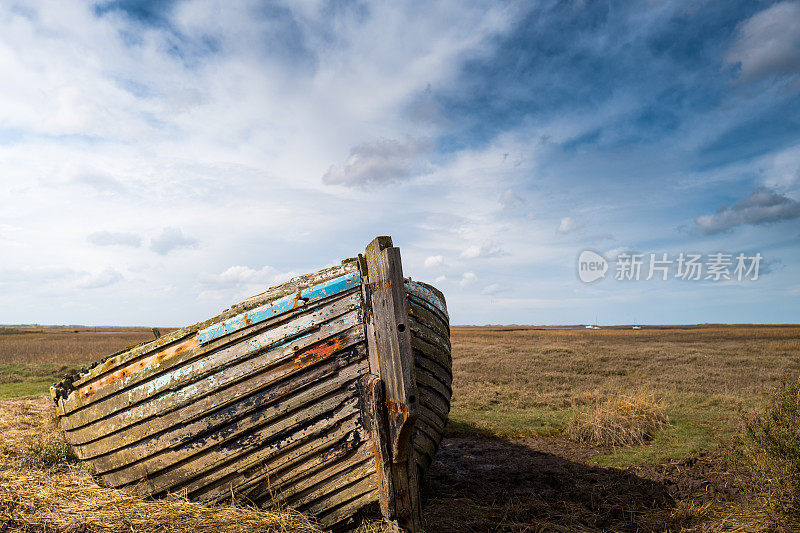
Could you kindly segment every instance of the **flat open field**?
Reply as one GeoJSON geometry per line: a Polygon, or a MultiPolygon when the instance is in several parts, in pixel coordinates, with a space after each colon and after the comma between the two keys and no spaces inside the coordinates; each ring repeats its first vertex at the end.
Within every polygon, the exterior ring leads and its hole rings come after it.
{"type": "MultiPolygon", "coordinates": [[[[451,424],[423,490],[426,531],[748,531],[769,530],[769,518],[759,501],[742,490],[735,472],[726,459],[727,444],[740,432],[742,417],[763,403],[768,392],[784,380],[800,376],[800,326],[707,326],[663,329],[541,330],[529,328],[453,327],[454,391],[451,424]],[[654,405],[669,420],[642,445],[612,447],[578,442],[569,438],[570,421],[586,416],[606,400],[634,397],[654,405]]],[[[43,394],[61,373],[153,336],[149,329],[24,328],[0,333],[0,398],[43,394]]],[[[34,401],[30,417],[43,417],[47,400],[5,400],[8,406],[34,401]]]]}

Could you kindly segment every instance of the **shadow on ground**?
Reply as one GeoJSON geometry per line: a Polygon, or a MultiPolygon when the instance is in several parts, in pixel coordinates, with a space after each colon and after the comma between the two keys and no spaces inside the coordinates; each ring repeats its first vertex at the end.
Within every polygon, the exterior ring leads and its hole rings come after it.
{"type": "Polygon", "coordinates": [[[667,528],[675,503],[666,485],[620,469],[595,467],[581,462],[592,451],[572,449],[569,454],[558,455],[536,450],[534,446],[485,437],[458,436],[445,438],[423,485],[425,531],[446,532],[530,531],[659,531],[667,528]]]}

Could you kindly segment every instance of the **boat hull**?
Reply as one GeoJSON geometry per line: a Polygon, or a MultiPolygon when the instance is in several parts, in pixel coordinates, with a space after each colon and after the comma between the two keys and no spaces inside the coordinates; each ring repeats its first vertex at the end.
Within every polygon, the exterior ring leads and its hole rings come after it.
{"type": "Polygon", "coordinates": [[[393,266],[391,240],[367,249],[368,261],[355,260],[296,279],[237,304],[219,316],[111,356],[86,373],[56,385],[52,390],[64,436],[102,484],[152,496],[176,493],[201,501],[219,502],[238,497],[257,504],[290,506],[314,516],[324,525],[335,525],[370,503],[379,502],[385,516],[407,530],[419,529],[418,479],[432,462],[448,416],[452,381],[447,310],[442,295],[432,287],[399,277],[399,263],[393,266]],[[403,296],[390,300],[405,319],[385,315],[386,304],[376,305],[388,288],[403,296]],[[370,271],[369,265],[380,264],[387,263],[386,271],[370,271]],[[390,278],[378,279],[389,271],[390,278]]]}

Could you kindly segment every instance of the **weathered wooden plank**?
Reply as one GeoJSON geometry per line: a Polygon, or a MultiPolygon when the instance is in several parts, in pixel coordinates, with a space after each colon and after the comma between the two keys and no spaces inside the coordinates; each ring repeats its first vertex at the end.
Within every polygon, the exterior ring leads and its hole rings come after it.
{"type": "Polygon", "coordinates": [[[365,253],[370,300],[367,320],[373,327],[368,330],[368,343],[374,347],[375,358],[371,353],[372,373],[379,375],[384,384],[387,408],[389,445],[392,461],[393,494],[388,499],[395,509],[394,515],[400,526],[413,532],[421,531],[420,504],[416,462],[411,441],[414,423],[417,416],[417,389],[414,371],[406,293],[399,250],[392,246],[391,237],[378,237],[368,245],[365,253]]]}
{"type": "MultiPolygon", "coordinates": [[[[316,445],[324,441],[329,431],[334,439],[340,437],[340,430],[350,434],[358,432],[357,415],[352,402],[343,402],[322,416],[300,418],[297,424],[276,434],[253,431],[230,443],[231,447],[235,447],[236,454],[227,456],[221,455],[216,462],[211,464],[209,459],[201,456],[184,463],[179,463],[174,471],[168,470],[160,473],[160,479],[149,478],[145,481],[149,486],[136,485],[134,489],[141,494],[159,494],[187,490],[187,494],[193,498],[211,501],[230,498],[232,484],[224,482],[235,474],[251,470],[266,463],[267,468],[278,468],[286,463],[283,458],[284,451],[311,444],[309,453],[298,454],[294,459],[303,460],[312,456],[318,450],[316,445]],[[207,483],[221,482],[211,491],[206,490],[207,483]],[[252,444],[253,439],[261,441],[261,445],[252,444]]],[[[263,501],[268,495],[262,493],[258,495],[263,501]]]]}
{"type": "Polygon", "coordinates": [[[264,292],[249,298],[214,317],[198,323],[176,330],[165,335],[156,340],[139,344],[111,355],[100,364],[91,369],[74,382],[76,388],[106,373],[115,369],[120,365],[169,345],[179,342],[195,335],[197,331],[210,325],[289,294],[295,293],[299,290],[359,269],[355,259],[334,267],[327,268],[313,273],[295,277],[281,285],[270,288],[264,292]]]}
{"type": "Polygon", "coordinates": [[[185,490],[190,496],[213,501],[219,501],[230,498],[231,493],[243,494],[251,501],[258,505],[268,503],[273,497],[273,489],[278,488],[285,483],[291,483],[292,477],[312,469],[325,461],[328,456],[337,453],[351,443],[357,443],[365,440],[358,415],[354,415],[320,429],[318,434],[309,434],[306,440],[295,440],[287,444],[278,445],[271,443],[253,452],[244,460],[235,462],[214,471],[211,475],[194,479],[190,483],[178,486],[181,491],[185,490]]]}
{"type": "MultiPolygon", "coordinates": [[[[258,444],[260,438],[266,441],[272,436],[328,412],[343,410],[343,414],[349,414],[355,404],[355,389],[347,390],[349,380],[355,379],[362,371],[360,365],[353,365],[342,370],[340,378],[327,380],[294,395],[279,403],[254,412],[233,422],[223,419],[219,420],[212,433],[198,435],[190,447],[185,445],[170,448],[165,448],[159,453],[141,461],[135,452],[126,454],[127,449],[121,450],[113,460],[106,456],[90,461],[105,483],[112,486],[134,483],[144,477],[148,477],[154,491],[164,490],[170,485],[188,478],[207,468],[213,467],[217,462],[234,457],[250,446],[258,444]],[[199,459],[188,469],[184,468],[186,460],[196,455],[199,459]],[[125,466],[121,469],[111,470],[121,464],[125,466]],[[296,416],[285,416],[298,410],[296,416]]],[[[203,422],[206,426],[213,425],[214,420],[203,422]]]]}
{"type": "Polygon", "coordinates": [[[353,271],[342,276],[302,290],[294,295],[286,296],[236,316],[209,326],[198,331],[199,342],[203,344],[243,328],[305,305],[309,301],[334,295],[355,287],[360,283],[361,277],[359,271],[353,271]]]}
{"type": "Polygon", "coordinates": [[[279,453],[282,448],[291,447],[298,443],[305,443],[357,416],[354,410],[354,402],[348,400],[345,394],[321,401],[319,408],[314,409],[313,416],[300,416],[295,424],[290,424],[285,420],[280,420],[270,425],[260,428],[254,428],[226,442],[227,446],[209,449],[207,453],[196,454],[189,460],[175,463],[173,467],[160,471],[151,477],[147,477],[125,488],[142,495],[160,495],[187,487],[196,480],[214,480],[223,478],[225,473],[235,470],[250,468],[265,448],[272,453],[279,453]]]}
{"type": "Polygon", "coordinates": [[[452,368],[452,359],[450,353],[440,348],[425,342],[416,336],[412,336],[411,344],[416,358],[421,356],[432,360],[444,368],[452,368]]]}
{"type": "Polygon", "coordinates": [[[420,402],[436,414],[441,420],[446,420],[449,412],[449,401],[433,390],[425,386],[420,386],[419,388],[420,402]]]}
{"type": "Polygon", "coordinates": [[[321,515],[332,508],[337,504],[344,504],[351,500],[370,493],[376,489],[373,477],[374,469],[374,464],[366,462],[350,472],[331,479],[313,495],[315,499],[309,504],[295,506],[300,510],[316,516],[321,515]]]}
{"type": "Polygon", "coordinates": [[[344,332],[321,345],[299,352],[283,365],[251,376],[226,388],[212,389],[208,395],[187,403],[167,416],[160,415],[132,425],[121,431],[75,447],[82,458],[87,459],[110,453],[123,447],[142,450],[141,454],[158,452],[160,444],[174,446],[191,437],[192,432],[204,429],[203,421],[223,417],[234,419],[247,410],[261,409],[310,384],[327,379],[343,368],[364,357],[364,352],[357,349],[348,349],[363,341],[363,328],[357,326],[344,332]]]}
{"type": "Polygon", "coordinates": [[[429,373],[437,379],[448,391],[448,399],[452,394],[452,376],[449,371],[433,360],[429,358],[420,355],[415,351],[415,366],[417,369],[421,369],[429,373]]]}
{"type": "Polygon", "coordinates": [[[319,513],[318,519],[323,526],[330,526],[339,523],[350,517],[356,512],[374,501],[374,497],[373,490],[362,494],[335,508],[326,510],[319,513]]]}
{"type": "Polygon", "coordinates": [[[432,345],[436,346],[449,353],[451,350],[449,341],[438,335],[435,331],[416,321],[415,317],[409,317],[409,322],[412,329],[411,331],[412,335],[432,345]]]}
{"type": "Polygon", "coordinates": [[[434,321],[439,322],[442,329],[448,333],[445,336],[448,340],[450,336],[449,331],[450,329],[449,322],[445,316],[435,308],[427,303],[412,296],[407,297],[408,306],[410,310],[417,309],[422,309],[428,312],[432,316],[434,321]]]}
{"type": "MultiPolygon", "coordinates": [[[[324,494],[334,492],[339,488],[364,476],[371,474],[374,467],[371,454],[366,446],[360,446],[344,457],[336,461],[330,461],[309,475],[301,478],[295,478],[295,482],[275,489],[275,496],[277,500],[293,507],[300,507],[318,498],[324,494]]],[[[342,502],[332,501],[332,506],[342,502]]]]}
{"type": "MultiPolygon", "coordinates": [[[[352,302],[343,301],[331,310],[344,313],[328,322],[320,324],[317,316],[308,321],[304,320],[280,325],[252,337],[247,340],[207,354],[201,358],[194,358],[185,365],[176,366],[145,381],[141,381],[129,389],[88,406],[64,420],[64,427],[69,433],[70,442],[80,443],[120,430],[136,420],[140,421],[156,414],[165,415],[179,406],[203,396],[210,390],[217,389],[255,372],[276,365],[294,356],[297,351],[358,325],[361,321],[358,308],[351,309],[352,302]],[[89,427],[82,431],[74,431],[94,423],[100,427],[89,427]],[[255,359],[252,354],[261,352],[255,359]]],[[[331,309],[322,311],[326,315],[331,309]]]]}
{"type": "Polygon", "coordinates": [[[422,431],[415,431],[413,443],[417,448],[418,450],[422,450],[424,454],[431,458],[434,456],[438,445],[429,435],[422,431]]]}
{"type": "MultiPolygon", "coordinates": [[[[241,347],[234,352],[239,355],[245,355],[314,330],[322,323],[361,306],[361,297],[358,290],[309,307],[306,311],[296,311],[284,317],[279,317],[234,334],[229,337],[200,347],[196,337],[187,338],[179,343],[118,366],[114,371],[87,381],[66,398],[60,401],[61,413],[68,428],[79,426],[82,419],[93,420],[90,416],[78,412],[104,399],[114,403],[121,401],[112,398],[140,383],[156,380],[155,388],[146,390],[148,395],[176,385],[175,379],[192,379],[196,373],[201,374],[210,370],[201,366],[210,359],[203,357],[235,341],[244,341],[241,347]],[[185,364],[199,360],[196,364],[201,367],[185,369],[185,364]],[[264,333],[253,338],[252,333],[260,330],[264,333]],[[182,372],[176,373],[179,368],[183,368],[182,372]]],[[[118,404],[123,408],[129,407],[131,403],[122,402],[118,404]]],[[[136,402],[134,398],[125,398],[131,402],[136,402]]]]}
{"type": "Polygon", "coordinates": [[[392,521],[395,517],[393,478],[391,467],[392,462],[387,424],[384,385],[380,378],[373,374],[368,374],[361,379],[362,394],[362,416],[366,429],[370,432],[373,448],[373,453],[376,470],[378,497],[382,516],[392,521]]]}
{"type": "Polygon", "coordinates": [[[346,273],[351,272],[360,271],[356,258],[352,258],[343,261],[340,265],[330,267],[314,272],[294,277],[285,283],[277,286],[271,287],[264,292],[252,296],[239,303],[232,305],[230,309],[230,315],[225,317],[233,316],[238,313],[244,311],[254,308],[281,297],[296,293],[300,290],[340,276],[346,273]]]}
{"type": "Polygon", "coordinates": [[[420,415],[418,419],[424,420],[427,424],[435,429],[438,433],[442,434],[446,425],[447,417],[443,418],[425,405],[420,405],[420,415]]]}
{"type": "Polygon", "coordinates": [[[449,317],[445,301],[442,293],[433,287],[424,283],[407,280],[405,282],[405,290],[412,295],[422,300],[435,307],[438,311],[442,313],[448,323],[449,323],[449,317]]]}
{"type": "MultiPolygon", "coordinates": [[[[409,302],[409,312],[413,321],[431,330],[437,337],[442,346],[446,346],[448,350],[451,348],[449,338],[449,328],[433,313],[421,306],[417,305],[413,302],[409,302]]],[[[412,323],[412,333],[414,325],[412,323]]]]}
{"type": "Polygon", "coordinates": [[[437,448],[442,438],[442,432],[438,430],[433,426],[422,416],[418,417],[418,422],[415,428],[415,433],[424,433],[435,445],[437,448]]]}
{"type": "MultiPolygon", "coordinates": [[[[368,435],[362,432],[358,416],[348,420],[346,426],[352,428],[348,433],[342,433],[338,427],[332,431],[340,436],[321,448],[317,443],[318,438],[310,440],[305,446],[309,444],[316,446],[313,452],[304,452],[299,460],[288,462],[281,456],[261,466],[259,474],[251,475],[248,470],[243,473],[247,478],[247,484],[231,485],[232,490],[247,495],[250,500],[257,504],[271,503],[277,502],[298,491],[297,484],[322,474],[334,465],[349,461],[358,450],[370,444],[368,435]],[[263,470],[267,465],[271,470],[268,476],[263,470]],[[283,466],[275,466],[280,462],[283,466]]],[[[370,459],[369,455],[358,460],[370,459]]],[[[257,469],[251,469],[254,473],[257,469]]],[[[327,431],[324,437],[328,436],[327,431]]]]}
{"type": "Polygon", "coordinates": [[[436,376],[420,366],[416,366],[416,375],[418,387],[426,387],[434,391],[440,395],[441,399],[449,405],[452,392],[449,386],[444,384],[436,376]]]}

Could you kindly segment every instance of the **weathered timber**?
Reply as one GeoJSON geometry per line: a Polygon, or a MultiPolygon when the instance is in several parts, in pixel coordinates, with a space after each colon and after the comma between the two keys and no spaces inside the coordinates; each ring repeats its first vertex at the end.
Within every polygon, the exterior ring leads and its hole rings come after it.
{"type": "Polygon", "coordinates": [[[388,442],[390,452],[393,496],[387,495],[391,505],[393,499],[394,512],[389,508],[389,516],[396,519],[399,526],[414,532],[421,531],[418,472],[411,442],[414,426],[417,416],[417,384],[415,378],[408,310],[399,248],[393,247],[391,237],[377,237],[368,245],[365,253],[369,294],[367,317],[368,330],[367,334],[370,357],[371,372],[379,375],[384,384],[388,442]]]}
{"type": "Polygon", "coordinates": [[[413,441],[417,454],[417,462],[422,472],[430,466],[441,440],[441,436],[447,421],[452,393],[452,360],[450,352],[449,331],[449,320],[443,296],[433,287],[406,279],[405,285],[409,310],[409,320],[419,396],[419,416],[415,425],[413,441]]]}
{"type": "Polygon", "coordinates": [[[388,518],[395,518],[394,495],[391,453],[389,449],[389,435],[387,427],[386,406],[386,401],[383,381],[377,376],[369,373],[362,381],[362,386],[364,390],[363,399],[364,419],[372,438],[373,446],[373,454],[376,467],[377,483],[379,490],[379,503],[382,515],[388,518]]]}
{"type": "Polygon", "coordinates": [[[236,304],[213,319],[159,336],[153,340],[113,354],[81,374],[55,385],[51,391],[65,438],[103,484],[154,497],[177,491],[189,498],[214,503],[228,502],[232,496],[261,506],[283,505],[311,514],[327,527],[342,522],[370,503],[378,502],[382,513],[398,530],[420,531],[419,479],[432,461],[448,418],[452,384],[448,315],[442,294],[431,286],[403,279],[399,252],[388,237],[379,237],[356,259],[297,278],[236,304]]]}

